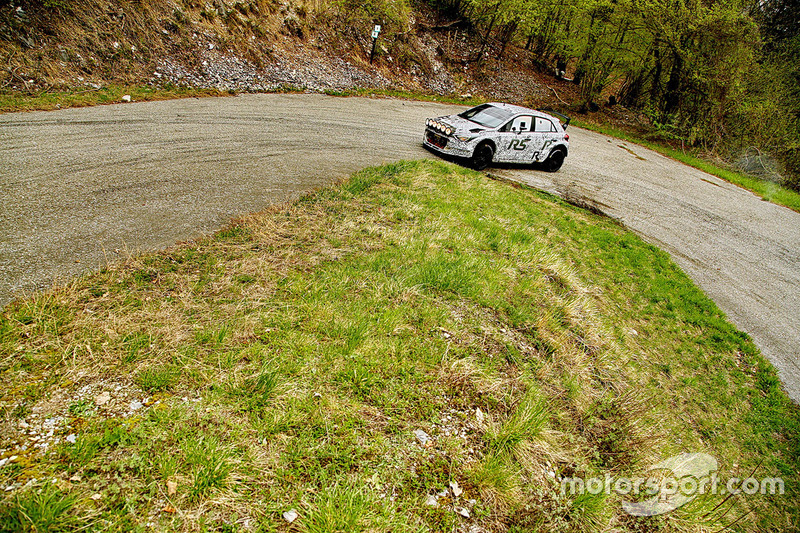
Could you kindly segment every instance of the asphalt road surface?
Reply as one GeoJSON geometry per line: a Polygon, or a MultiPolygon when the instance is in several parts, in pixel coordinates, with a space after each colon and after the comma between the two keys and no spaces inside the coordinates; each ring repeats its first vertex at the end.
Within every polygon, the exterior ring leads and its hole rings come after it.
{"type": "MultiPolygon", "coordinates": [[[[455,112],[459,107],[386,99],[335,98],[318,95],[248,95],[239,97],[130,104],[0,116],[0,306],[17,295],[96,268],[127,253],[161,248],[214,231],[235,215],[249,213],[328,184],[363,167],[397,160],[432,156],[420,146],[424,118],[455,112]]],[[[769,203],[742,189],[640,147],[571,127],[571,153],[561,171],[554,174],[519,168],[496,169],[492,172],[600,209],[667,252],[724,311],[739,328],[747,332],[777,368],[789,396],[800,402],[800,214],[769,203]]]]}

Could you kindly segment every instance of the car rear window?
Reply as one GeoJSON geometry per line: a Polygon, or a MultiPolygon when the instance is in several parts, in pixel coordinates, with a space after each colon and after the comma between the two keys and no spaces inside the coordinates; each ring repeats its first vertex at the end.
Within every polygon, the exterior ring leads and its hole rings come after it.
{"type": "Polygon", "coordinates": [[[506,122],[513,114],[507,110],[487,104],[483,104],[462,113],[459,116],[488,128],[495,128],[506,122]]]}
{"type": "Polygon", "coordinates": [[[555,127],[551,121],[547,119],[540,117],[536,117],[535,132],[555,132],[557,131],[555,127]]]}

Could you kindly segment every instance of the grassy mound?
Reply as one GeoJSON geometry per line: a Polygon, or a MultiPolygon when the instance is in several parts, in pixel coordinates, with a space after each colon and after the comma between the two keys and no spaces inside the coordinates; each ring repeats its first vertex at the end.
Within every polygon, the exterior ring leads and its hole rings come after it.
{"type": "Polygon", "coordinates": [[[207,240],[137,257],[66,286],[9,305],[0,316],[0,364],[3,373],[0,486],[9,487],[0,506],[0,529],[72,530],[80,528],[127,531],[137,529],[248,531],[659,531],[770,530],[798,527],[799,413],[781,391],[774,371],[753,346],[663,253],[610,222],[533,191],[498,182],[456,166],[429,161],[400,163],[359,172],[342,184],[241,220],[207,240]],[[718,461],[720,479],[781,477],[786,494],[705,494],[667,514],[637,518],[622,510],[623,495],[612,491],[565,493],[564,479],[645,476],[649,467],[683,452],[709,454],[718,461]]]}

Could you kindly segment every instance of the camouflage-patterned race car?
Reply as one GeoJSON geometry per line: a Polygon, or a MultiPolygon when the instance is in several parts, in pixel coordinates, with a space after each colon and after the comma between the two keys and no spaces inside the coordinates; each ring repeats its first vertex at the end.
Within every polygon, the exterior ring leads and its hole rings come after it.
{"type": "Polygon", "coordinates": [[[474,168],[481,170],[494,163],[540,163],[544,170],[554,172],[561,168],[569,149],[569,135],[564,132],[570,119],[554,112],[559,118],[543,112],[503,103],[485,103],[461,113],[427,120],[423,143],[427,148],[445,155],[469,159],[474,168]]]}

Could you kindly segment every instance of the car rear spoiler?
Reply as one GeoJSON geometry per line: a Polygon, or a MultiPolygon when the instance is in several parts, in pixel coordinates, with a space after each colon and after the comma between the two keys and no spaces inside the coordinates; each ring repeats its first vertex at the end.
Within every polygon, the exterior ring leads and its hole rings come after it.
{"type": "Polygon", "coordinates": [[[560,119],[562,123],[562,127],[566,130],[569,124],[570,124],[571,118],[563,114],[551,109],[547,108],[538,110],[555,116],[560,119]]]}

